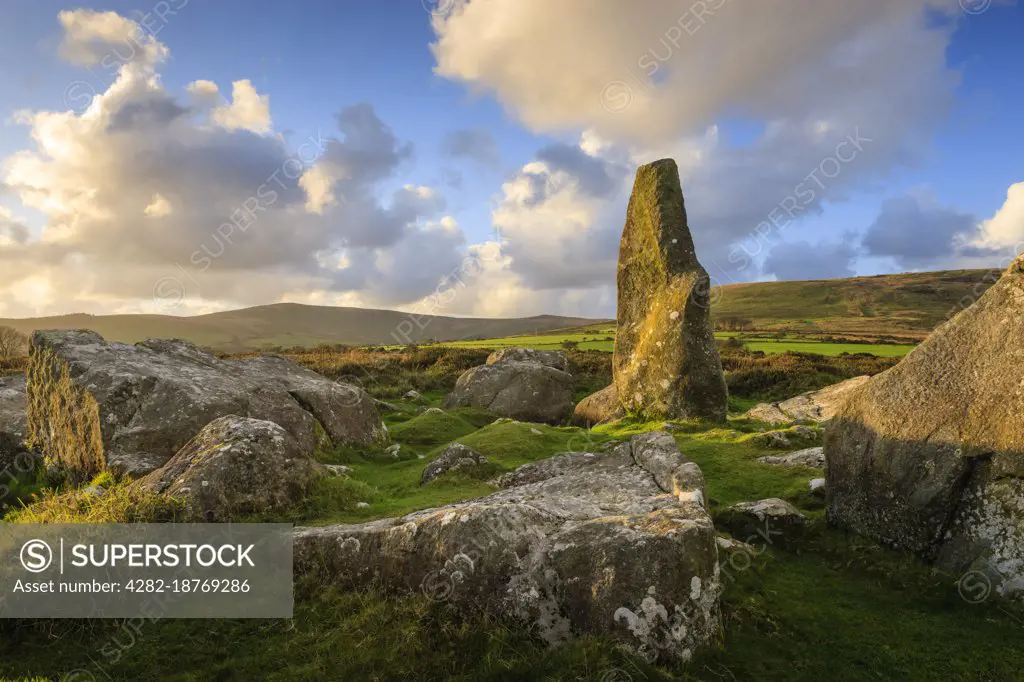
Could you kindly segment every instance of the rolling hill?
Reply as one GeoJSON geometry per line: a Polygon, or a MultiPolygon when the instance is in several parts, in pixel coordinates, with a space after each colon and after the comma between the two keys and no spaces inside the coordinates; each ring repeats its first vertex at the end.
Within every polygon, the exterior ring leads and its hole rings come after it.
{"type": "Polygon", "coordinates": [[[149,338],[183,338],[201,346],[227,352],[262,348],[270,346],[315,346],[321,343],[363,345],[404,343],[408,338],[417,343],[430,339],[441,341],[480,338],[489,338],[540,332],[595,323],[594,319],[541,315],[536,317],[496,319],[467,318],[421,315],[416,316],[396,311],[282,303],[189,317],[161,315],[90,315],[84,314],[22,319],[0,319],[0,326],[11,326],[27,334],[36,329],[92,329],[111,341],[134,342],[149,338]]]}
{"type": "MultiPolygon", "coordinates": [[[[396,344],[408,338],[415,342],[485,339],[534,334],[603,323],[608,321],[555,316],[497,319],[413,316],[394,311],[281,303],[191,317],[156,315],[75,315],[20,319],[0,319],[0,323],[27,332],[44,328],[90,328],[111,340],[132,342],[151,337],[178,337],[221,351],[238,351],[273,346],[312,346],[323,343],[340,343],[357,345],[396,344]]],[[[999,276],[998,270],[962,270],[825,280],[774,282],[727,285],[713,289],[713,315],[720,330],[738,325],[746,330],[839,335],[864,338],[884,336],[913,341],[920,340],[949,315],[976,300],[999,276]]]]}
{"type": "Polygon", "coordinates": [[[713,289],[713,313],[718,328],[727,330],[732,322],[740,321],[749,329],[761,331],[785,330],[800,333],[871,337],[888,336],[910,340],[921,340],[948,317],[971,304],[1003,274],[998,270],[981,269],[887,275],[828,280],[770,282],[727,285],[713,289]]]}

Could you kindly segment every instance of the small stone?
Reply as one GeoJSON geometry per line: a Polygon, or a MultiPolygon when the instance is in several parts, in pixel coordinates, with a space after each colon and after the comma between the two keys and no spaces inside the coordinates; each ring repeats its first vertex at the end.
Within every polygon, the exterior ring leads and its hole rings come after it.
{"type": "Polygon", "coordinates": [[[822,478],[817,478],[809,480],[809,488],[811,495],[820,498],[824,498],[826,493],[826,479],[822,478]]]}

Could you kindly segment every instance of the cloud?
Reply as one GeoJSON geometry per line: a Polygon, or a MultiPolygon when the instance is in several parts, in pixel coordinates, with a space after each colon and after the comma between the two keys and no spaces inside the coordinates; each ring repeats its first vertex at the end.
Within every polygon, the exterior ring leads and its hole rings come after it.
{"type": "Polygon", "coordinates": [[[815,280],[848,277],[856,275],[853,265],[858,255],[851,235],[842,241],[813,244],[803,241],[775,245],[765,260],[764,271],[776,275],[779,280],[815,280]]]}
{"type": "Polygon", "coordinates": [[[926,194],[922,196],[907,195],[886,199],[879,214],[863,236],[863,245],[868,256],[892,257],[900,267],[907,269],[921,268],[953,256],[958,236],[961,241],[975,231],[977,220],[973,216],[939,204],[933,197],[926,194]]]}
{"type": "Polygon", "coordinates": [[[896,71],[884,57],[907,52],[892,39],[908,32],[915,47],[927,49],[912,60],[915,64],[943,54],[946,30],[926,30],[925,8],[958,11],[956,0],[900,0],[854,3],[843,0],[707,0],[654,0],[642,3],[528,0],[509,3],[496,0],[476,0],[458,5],[450,14],[434,16],[436,73],[477,90],[490,93],[535,131],[559,131],[590,128],[605,136],[650,144],[697,133],[723,114],[739,112],[767,119],[789,115],[794,109],[812,110],[850,90],[860,91],[886,77],[884,71],[896,71]],[[933,38],[921,46],[922,34],[933,38]]]}
{"type": "Polygon", "coordinates": [[[452,131],[446,134],[441,143],[442,153],[453,158],[462,158],[470,160],[487,167],[498,167],[501,163],[500,154],[496,143],[493,137],[487,130],[479,128],[452,131]]]}
{"type": "Polygon", "coordinates": [[[1010,186],[1007,192],[1007,197],[1003,205],[992,218],[985,221],[980,225],[977,241],[979,246],[991,248],[1001,248],[1008,247],[1016,249],[1018,253],[1024,252],[1024,182],[1019,182],[1010,186]]]}
{"type": "Polygon", "coordinates": [[[130,64],[139,64],[149,68],[165,60],[168,54],[166,47],[149,34],[136,22],[125,18],[114,12],[102,12],[80,9],[60,12],[58,18],[64,33],[59,49],[61,56],[74,64],[89,67],[98,65],[108,69],[130,64]]]}
{"type": "MultiPolygon", "coordinates": [[[[231,130],[239,129],[261,134],[271,132],[271,120],[269,108],[269,97],[258,93],[249,80],[239,80],[232,83],[232,99],[230,103],[214,108],[211,114],[211,119],[220,126],[231,130]]],[[[209,92],[204,88],[205,93],[209,92]]]]}
{"type": "MultiPolygon", "coordinates": [[[[750,281],[780,271],[805,276],[786,258],[791,227],[860,191],[876,191],[891,170],[917,164],[954,100],[959,74],[947,67],[945,53],[960,9],[954,0],[896,0],[884,3],[851,3],[844,0],[716,0],[705,2],[656,0],[642,3],[524,0],[513,3],[477,0],[456,4],[450,14],[434,17],[436,72],[479,93],[489,93],[535,133],[581,133],[578,145],[546,145],[505,184],[491,221],[505,238],[519,301],[536,301],[535,293],[565,287],[574,292],[600,291],[614,280],[614,264],[634,167],[662,157],[675,157],[679,166],[690,227],[702,262],[717,282],[750,281]],[[757,124],[761,131],[749,144],[732,144],[718,123],[726,117],[757,124]]],[[[852,243],[845,239],[819,244],[835,277],[851,272],[852,243]]]]}
{"type": "MultiPolygon", "coordinates": [[[[0,180],[8,193],[46,218],[40,234],[34,237],[7,213],[0,214],[0,267],[6,275],[0,285],[0,314],[17,315],[74,312],[197,312],[299,298],[352,303],[369,301],[391,306],[411,304],[428,295],[468,248],[458,225],[442,216],[445,200],[435,189],[410,183],[391,191],[401,164],[412,155],[412,146],[397,139],[368,103],[341,108],[336,117],[337,131],[316,134],[290,148],[273,128],[268,99],[244,79],[233,84],[231,103],[221,100],[215,82],[194,80],[183,100],[163,87],[157,70],[167,53],[164,45],[142,41],[148,51],[119,63],[113,83],[82,112],[24,111],[17,120],[30,128],[31,146],[0,161],[0,180]]],[[[115,15],[78,11],[60,15],[67,32],[62,52],[80,64],[99,58],[110,43],[138,31],[134,22],[115,15]]]]}

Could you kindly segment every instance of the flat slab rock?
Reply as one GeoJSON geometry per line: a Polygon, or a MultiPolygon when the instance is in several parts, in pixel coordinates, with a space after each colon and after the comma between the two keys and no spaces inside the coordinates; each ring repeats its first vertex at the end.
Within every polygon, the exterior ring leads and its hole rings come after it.
{"type": "Polygon", "coordinates": [[[718,643],[720,623],[718,555],[714,528],[705,506],[702,474],[679,451],[669,433],[641,434],[605,453],[577,453],[527,465],[502,481],[506,489],[477,500],[361,524],[295,529],[294,540],[296,572],[348,587],[377,586],[400,592],[420,591],[470,610],[479,610],[530,623],[539,635],[553,645],[579,633],[605,634],[652,659],[688,660],[695,650],[718,643]]]}
{"type": "Polygon", "coordinates": [[[236,361],[221,360],[182,340],[149,340],[136,344],[110,343],[89,330],[36,331],[31,338],[28,377],[28,437],[48,455],[82,478],[104,469],[133,476],[143,475],[161,466],[205,426],[221,416],[236,415],[272,421],[286,430],[307,454],[326,442],[364,444],[386,441],[387,434],[370,396],[357,387],[333,382],[284,358],[268,357],[236,361]]]}
{"type": "Polygon", "coordinates": [[[849,394],[869,380],[870,376],[859,376],[818,390],[805,393],[777,403],[761,403],[752,408],[742,416],[774,424],[794,422],[825,422],[832,418],[845,401],[849,394]]]}
{"type": "Polygon", "coordinates": [[[790,467],[798,467],[823,468],[825,465],[824,447],[813,447],[794,452],[784,455],[772,455],[759,457],[757,461],[767,464],[790,467]]]}

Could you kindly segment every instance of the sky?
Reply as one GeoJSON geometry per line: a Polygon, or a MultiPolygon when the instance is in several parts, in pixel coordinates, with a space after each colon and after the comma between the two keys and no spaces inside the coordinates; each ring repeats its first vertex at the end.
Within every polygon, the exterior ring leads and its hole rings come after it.
{"type": "Polygon", "coordinates": [[[195,314],[279,302],[387,308],[434,314],[514,317],[544,314],[614,317],[616,256],[636,166],[668,156],[678,163],[691,233],[713,283],[805,279],[1006,265],[1024,248],[1024,4],[1008,0],[575,0],[421,0],[302,2],[171,0],[74,5],[48,0],[0,2],[0,317],[117,313],[195,314]]]}

